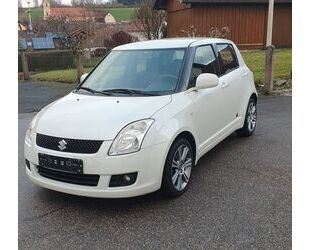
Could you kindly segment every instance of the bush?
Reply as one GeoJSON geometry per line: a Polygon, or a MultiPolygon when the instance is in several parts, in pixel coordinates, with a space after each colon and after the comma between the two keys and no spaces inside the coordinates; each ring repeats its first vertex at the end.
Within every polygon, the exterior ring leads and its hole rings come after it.
{"type": "Polygon", "coordinates": [[[209,36],[215,38],[222,38],[226,39],[229,38],[230,32],[229,28],[225,26],[219,29],[218,27],[211,27],[211,29],[209,31],[209,36]]]}
{"type": "Polygon", "coordinates": [[[137,41],[137,39],[129,34],[123,31],[119,31],[119,32],[114,33],[111,38],[105,39],[104,43],[105,45],[109,50],[120,45],[137,41]]]}

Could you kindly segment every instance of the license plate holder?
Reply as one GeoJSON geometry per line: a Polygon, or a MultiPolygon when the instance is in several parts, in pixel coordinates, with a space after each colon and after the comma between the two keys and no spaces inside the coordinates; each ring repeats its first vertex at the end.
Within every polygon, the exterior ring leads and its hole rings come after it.
{"type": "Polygon", "coordinates": [[[39,165],[40,167],[49,169],[59,171],[70,173],[83,174],[83,161],[80,159],[76,159],[63,157],[55,156],[39,153],[38,155],[39,161],[39,165]]]}

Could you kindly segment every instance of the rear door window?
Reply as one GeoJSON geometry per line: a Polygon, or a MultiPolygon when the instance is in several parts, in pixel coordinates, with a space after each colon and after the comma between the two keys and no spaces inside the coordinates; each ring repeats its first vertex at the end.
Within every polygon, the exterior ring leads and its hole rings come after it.
{"type": "Polygon", "coordinates": [[[231,44],[217,44],[218,53],[218,57],[220,65],[220,75],[222,75],[230,72],[235,69],[239,66],[235,52],[231,44]]]}

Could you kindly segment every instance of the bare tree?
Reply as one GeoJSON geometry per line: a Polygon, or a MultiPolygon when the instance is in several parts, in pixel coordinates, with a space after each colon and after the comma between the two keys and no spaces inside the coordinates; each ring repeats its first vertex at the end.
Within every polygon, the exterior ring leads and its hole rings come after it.
{"type": "Polygon", "coordinates": [[[153,8],[154,4],[154,0],[143,0],[139,6],[135,11],[133,17],[135,21],[134,21],[137,27],[142,26],[143,30],[143,34],[145,38],[149,40],[154,39],[159,39],[163,37],[164,29],[165,29],[166,17],[166,12],[161,10],[154,10],[153,8]]]}
{"type": "Polygon", "coordinates": [[[71,50],[73,54],[77,56],[77,79],[79,83],[80,78],[83,73],[82,55],[83,51],[87,44],[88,40],[92,38],[94,34],[95,26],[94,22],[87,16],[89,12],[84,8],[84,16],[83,20],[78,20],[70,19],[65,16],[51,17],[46,20],[43,27],[41,23],[41,31],[48,31],[60,34],[60,41],[63,47],[71,50]]]}

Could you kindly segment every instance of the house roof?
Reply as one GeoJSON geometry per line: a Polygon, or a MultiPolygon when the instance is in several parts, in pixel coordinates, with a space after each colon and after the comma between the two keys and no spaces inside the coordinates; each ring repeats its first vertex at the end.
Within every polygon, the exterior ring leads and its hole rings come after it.
{"type": "MultiPolygon", "coordinates": [[[[206,4],[268,4],[269,2],[269,0],[181,0],[182,3],[187,4],[205,5],[206,4]]],[[[156,0],[154,5],[154,9],[165,9],[167,0],[156,0]]],[[[292,0],[275,0],[275,3],[292,3],[292,0]]]]}
{"type": "Polygon", "coordinates": [[[121,30],[125,31],[126,32],[141,32],[143,29],[143,27],[141,23],[139,22],[131,22],[129,23],[125,23],[121,25],[120,26],[121,30]]]}
{"type": "Polygon", "coordinates": [[[95,15],[95,13],[94,12],[81,7],[52,7],[50,10],[50,16],[63,16],[73,18],[90,17],[94,17],[95,15]]]}
{"type": "Polygon", "coordinates": [[[26,25],[20,21],[18,21],[18,30],[21,31],[26,31],[27,29],[27,25],[26,25]]]}

